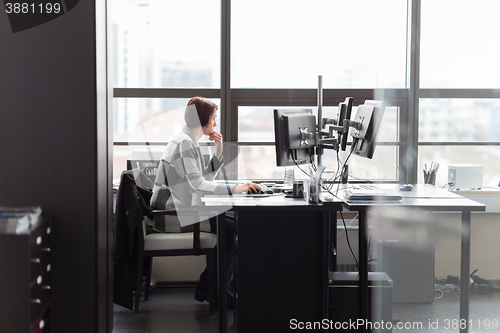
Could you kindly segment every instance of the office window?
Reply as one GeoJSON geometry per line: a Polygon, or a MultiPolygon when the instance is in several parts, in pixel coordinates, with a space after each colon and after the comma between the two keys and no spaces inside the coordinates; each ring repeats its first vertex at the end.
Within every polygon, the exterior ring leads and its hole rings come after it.
{"type": "Polygon", "coordinates": [[[279,0],[270,1],[260,0],[236,0],[231,2],[231,88],[317,88],[317,75],[324,75],[324,88],[405,88],[407,2],[398,0],[370,0],[333,1],[327,0],[301,1],[279,0]]]}
{"type": "Polygon", "coordinates": [[[486,142],[490,141],[499,142],[500,138],[498,131],[500,124],[500,100],[492,99],[420,99],[419,122],[419,142],[486,142]]]}
{"type": "MultiPolygon", "coordinates": [[[[114,98],[114,115],[117,119],[113,132],[115,142],[151,142],[158,143],[167,142],[170,137],[180,132],[185,123],[184,118],[184,111],[190,98],[114,98]]],[[[220,107],[217,111],[217,125],[216,130],[220,131],[221,126],[220,107]]],[[[220,99],[208,99],[217,105],[220,105],[220,99]]]]}
{"type": "MultiPolygon", "coordinates": [[[[282,179],[284,175],[284,168],[276,166],[274,139],[274,121],[273,110],[277,108],[283,109],[288,107],[238,107],[238,114],[239,152],[238,177],[245,179],[282,179]]],[[[353,180],[396,180],[398,176],[398,135],[399,107],[388,106],[385,111],[381,126],[378,140],[379,144],[376,148],[374,156],[371,160],[352,155],[349,160],[350,174],[353,180]]],[[[332,150],[325,150],[322,159],[322,164],[326,166],[328,171],[336,171],[338,168],[336,152],[332,150]]],[[[309,170],[307,166],[301,166],[302,170],[295,166],[295,174],[297,179],[307,179],[307,174],[309,170]]],[[[339,107],[323,107],[323,117],[336,117],[339,107]]],[[[347,151],[338,153],[343,162],[349,155],[349,145],[347,151]]],[[[317,107],[300,107],[311,109],[317,116],[317,107]]],[[[353,107],[351,120],[355,117],[357,107],[353,107]]]]}
{"type": "MultiPolygon", "coordinates": [[[[438,157],[425,155],[436,146],[464,147],[500,146],[494,128],[500,78],[500,42],[496,36],[500,24],[494,15],[500,5],[497,0],[432,0],[411,1],[389,0],[364,0],[342,1],[314,0],[307,2],[288,1],[232,0],[228,11],[221,12],[223,2],[219,0],[156,0],[126,1],[112,0],[112,67],[114,72],[110,74],[116,92],[113,120],[115,147],[165,143],[167,134],[177,130],[148,131],[145,138],[141,125],[157,112],[163,112],[162,103],[179,101],[178,107],[183,108],[189,96],[202,95],[214,98],[224,95],[224,100],[216,100],[222,108],[218,123],[227,119],[231,125],[227,130],[225,139],[239,145],[242,160],[252,179],[281,179],[280,170],[274,166],[274,138],[271,106],[315,104],[309,89],[317,89],[319,75],[323,76],[323,86],[329,97],[353,96],[361,100],[369,97],[375,89],[394,101],[395,109],[386,113],[391,129],[382,131],[373,161],[352,159],[351,170],[355,177],[416,182],[422,174],[408,163],[414,152],[418,152],[418,163],[438,157]],[[221,51],[230,62],[230,71],[221,71],[221,51]],[[412,28],[420,24],[420,42],[411,39],[412,28]],[[222,49],[221,37],[231,35],[229,48],[222,49]],[[420,82],[419,86],[409,91],[406,82],[420,82]],[[229,76],[222,87],[220,78],[224,74],[229,76]],[[406,130],[419,135],[405,138],[406,130]],[[399,142],[400,125],[405,142],[399,142]],[[419,103],[411,103],[414,96],[419,96],[419,103]],[[221,31],[221,27],[231,26],[231,31],[221,31]],[[420,123],[413,123],[417,112],[420,123]],[[410,3],[416,10],[407,11],[410,3]],[[397,161],[389,166],[386,161],[397,161]]],[[[335,167],[334,158],[326,154],[324,161],[335,167]]],[[[231,177],[239,173],[238,167],[230,172],[231,177]]],[[[169,106],[168,111],[172,116],[176,106],[169,106]]]]}
{"type": "MultiPolygon", "coordinates": [[[[274,116],[273,109],[292,109],[296,108],[305,109],[311,109],[316,116],[317,114],[317,106],[295,107],[245,107],[243,106],[238,108],[238,142],[274,142],[275,137],[274,130],[274,116]]],[[[336,117],[337,113],[338,107],[323,107],[323,117],[336,117]]]]}
{"type": "Polygon", "coordinates": [[[500,2],[496,0],[422,0],[421,21],[420,88],[500,88],[500,65],[498,61],[500,57],[500,40],[497,35],[500,30],[500,22],[497,15],[500,10],[500,2]]]}
{"type": "Polygon", "coordinates": [[[113,44],[114,53],[113,60],[114,78],[114,87],[153,88],[220,88],[220,1],[214,0],[186,0],[182,1],[164,0],[129,1],[113,0],[112,4],[113,44]]]}
{"type": "Polygon", "coordinates": [[[436,180],[436,186],[445,186],[447,182],[447,164],[468,163],[483,165],[483,172],[484,186],[497,186],[500,180],[500,174],[497,167],[500,160],[500,135],[497,130],[500,126],[500,99],[432,99],[420,99],[419,149],[418,172],[418,179],[423,180],[422,170],[426,163],[429,167],[432,160],[441,164],[436,180]]]}
{"type": "MultiPolygon", "coordinates": [[[[113,103],[115,119],[113,133],[113,138],[115,145],[114,158],[114,162],[119,165],[118,169],[114,168],[114,178],[119,178],[120,174],[123,169],[123,159],[130,159],[131,153],[139,151],[148,152],[152,150],[163,150],[163,146],[175,135],[180,132],[185,124],[184,117],[185,108],[189,100],[188,98],[115,98],[113,103]]],[[[217,125],[216,130],[220,131],[221,126],[220,107],[217,112],[217,125]]],[[[216,104],[220,106],[220,99],[209,99],[216,104]]],[[[201,142],[208,142],[207,137],[202,137],[201,142]]]]}
{"type": "Polygon", "coordinates": [[[450,145],[446,146],[419,146],[418,173],[418,183],[424,183],[423,170],[426,164],[429,169],[431,161],[441,163],[437,173],[435,185],[438,187],[447,187],[448,179],[448,165],[453,164],[475,164],[483,166],[483,187],[495,187],[499,185],[500,181],[500,172],[498,167],[500,164],[500,146],[492,146],[488,145],[482,146],[462,146],[450,145]]]}

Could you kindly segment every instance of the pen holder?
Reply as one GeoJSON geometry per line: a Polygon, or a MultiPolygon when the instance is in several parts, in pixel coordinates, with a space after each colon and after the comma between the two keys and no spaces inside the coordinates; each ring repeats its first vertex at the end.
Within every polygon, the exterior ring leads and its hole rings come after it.
{"type": "Polygon", "coordinates": [[[304,191],[303,186],[304,188],[304,184],[303,181],[293,181],[293,188],[292,193],[293,197],[298,198],[303,198],[304,191]]]}
{"type": "Polygon", "coordinates": [[[428,184],[435,185],[436,172],[428,172],[424,171],[424,184],[428,184]]]}

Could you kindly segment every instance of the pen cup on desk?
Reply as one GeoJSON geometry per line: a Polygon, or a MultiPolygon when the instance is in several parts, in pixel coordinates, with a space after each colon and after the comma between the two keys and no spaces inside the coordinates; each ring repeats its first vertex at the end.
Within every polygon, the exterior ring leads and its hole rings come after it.
{"type": "Polygon", "coordinates": [[[436,173],[431,171],[425,171],[424,169],[424,183],[427,184],[435,185],[435,183],[436,173]]]}
{"type": "Polygon", "coordinates": [[[435,185],[435,181],[437,172],[439,169],[440,165],[441,164],[436,162],[432,161],[430,165],[430,168],[427,168],[427,164],[424,165],[424,171],[423,169],[424,175],[424,183],[427,184],[435,185]]]}

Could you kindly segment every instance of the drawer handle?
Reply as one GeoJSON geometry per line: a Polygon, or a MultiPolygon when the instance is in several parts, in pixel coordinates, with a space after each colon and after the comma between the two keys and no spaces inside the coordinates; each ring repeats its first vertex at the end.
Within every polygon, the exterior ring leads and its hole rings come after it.
{"type": "Polygon", "coordinates": [[[41,275],[37,277],[37,284],[40,285],[41,285],[41,284],[43,280],[42,276],[41,275]]]}
{"type": "Polygon", "coordinates": [[[42,237],[40,236],[38,236],[36,240],[36,244],[39,245],[42,243],[42,237]]]}
{"type": "Polygon", "coordinates": [[[46,232],[48,235],[51,234],[51,229],[49,226],[46,230],[46,232]]]}
{"type": "Polygon", "coordinates": [[[41,286],[41,289],[47,290],[51,290],[51,286],[47,285],[45,286],[41,286]]]}
{"type": "Polygon", "coordinates": [[[48,264],[46,269],[48,273],[49,272],[51,271],[51,264],[48,264]]]}
{"type": "Polygon", "coordinates": [[[52,250],[48,247],[44,248],[41,249],[41,250],[46,252],[50,252],[52,250]]]}
{"type": "Polygon", "coordinates": [[[41,260],[38,258],[34,258],[29,261],[32,263],[37,263],[37,264],[41,263],[41,260]]]}
{"type": "Polygon", "coordinates": [[[41,304],[41,300],[39,299],[33,299],[29,301],[33,304],[41,304]]]}

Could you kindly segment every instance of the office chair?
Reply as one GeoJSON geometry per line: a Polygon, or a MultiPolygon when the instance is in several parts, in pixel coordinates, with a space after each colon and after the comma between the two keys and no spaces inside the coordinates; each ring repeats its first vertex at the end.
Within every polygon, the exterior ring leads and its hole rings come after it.
{"type": "MultiPolygon", "coordinates": [[[[214,266],[214,248],[217,242],[217,235],[200,231],[200,222],[193,224],[193,232],[175,233],[160,233],[146,234],[146,218],[154,219],[158,215],[178,215],[180,210],[173,211],[165,210],[153,210],[149,208],[149,201],[151,197],[151,191],[143,189],[136,185],[132,171],[125,171],[122,175],[118,193],[117,208],[119,204],[123,212],[126,222],[125,226],[115,223],[115,228],[131,234],[122,236],[123,240],[118,238],[115,233],[115,260],[123,251],[117,253],[117,245],[126,244],[127,248],[135,252],[130,258],[132,269],[136,267],[134,305],[134,312],[138,313],[142,282],[144,276],[144,292],[145,300],[149,299],[152,264],[153,257],[206,255],[209,294],[208,298],[210,314],[213,314],[214,286],[215,277],[214,266]]],[[[199,221],[199,211],[195,209],[182,209],[182,215],[191,215],[199,221]]]]}
{"type": "MultiPolygon", "coordinates": [[[[155,233],[146,235],[146,221],[144,220],[141,224],[137,234],[138,240],[138,261],[135,294],[135,302],[134,311],[138,314],[143,271],[145,275],[145,285],[144,292],[145,300],[149,299],[152,265],[152,261],[154,257],[174,256],[194,256],[205,255],[206,259],[209,291],[208,298],[210,314],[213,314],[214,287],[215,273],[213,269],[214,265],[214,248],[217,243],[217,235],[205,232],[200,232],[200,223],[195,223],[193,232],[179,233],[155,233]]],[[[176,215],[178,211],[152,210],[148,217],[153,218],[159,215],[176,215]]],[[[199,219],[199,212],[195,210],[190,211],[199,219]]]]}

